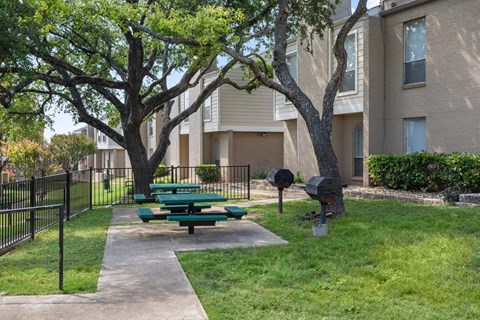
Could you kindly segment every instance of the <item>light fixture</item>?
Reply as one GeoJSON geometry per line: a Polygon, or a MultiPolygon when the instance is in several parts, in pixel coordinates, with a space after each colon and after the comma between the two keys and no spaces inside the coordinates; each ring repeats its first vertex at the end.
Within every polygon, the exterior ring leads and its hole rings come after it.
{"type": "Polygon", "coordinates": [[[266,136],[266,132],[262,132],[262,136],[265,137],[266,136]]]}

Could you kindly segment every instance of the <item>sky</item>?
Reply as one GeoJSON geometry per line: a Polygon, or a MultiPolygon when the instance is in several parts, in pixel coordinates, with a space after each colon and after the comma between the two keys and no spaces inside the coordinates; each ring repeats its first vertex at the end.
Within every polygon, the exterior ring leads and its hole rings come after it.
{"type": "MultiPolygon", "coordinates": [[[[46,129],[44,134],[46,139],[50,139],[54,134],[60,134],[73,132],[75,130],[86,125],[82,123],[74,126],[71,116],[62,112],[55,112],[53,115],[54,122],[53,127],[53,131],[49,128],[46,129]]],[[[379,5],[380,0],[368,0],[367,7],[370,8],[379,5]]],[[[354,10],[358,4],[358,0],[351,0],[352,6],[352,10],[354,10]]]]}

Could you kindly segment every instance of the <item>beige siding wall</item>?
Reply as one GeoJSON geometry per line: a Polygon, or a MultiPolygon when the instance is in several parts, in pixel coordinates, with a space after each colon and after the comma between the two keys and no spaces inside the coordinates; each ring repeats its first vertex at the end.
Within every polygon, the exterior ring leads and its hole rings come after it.
{"type": "Polygon", "coordinates": [[[480,30],[479,26],[480,8],[478,1],[460,0],[439,0],[427,2],[421,5],[384,16],[385,38],[385,152],[403,153],[403,122],[404,118],[426,117],[427,150],[433,152],[448,152],[459,151],[480,152],[480,30]],[[406,89],[402,87],[403,83],[403,22],[425,16],[427,33],[426,66],[426,82],[424,87],[406,89]]]}
{"type": "MultiPolygon", "coordinates": [[[[265,87],[261,87],[250,94],[236,89],[229,85],[224,85],[218,89],[220,96],[220,117],[221,121],[220,130],[223,131],[231,129],[235,131],[281,131],[282,127],[281,123],[273,122],[274,117],[273,112],[272,90],[265,87]]],[[[240,68],[233,68],[226,76],[237,82],[244,83],[243,77],[243,73],[240,68]]]]}

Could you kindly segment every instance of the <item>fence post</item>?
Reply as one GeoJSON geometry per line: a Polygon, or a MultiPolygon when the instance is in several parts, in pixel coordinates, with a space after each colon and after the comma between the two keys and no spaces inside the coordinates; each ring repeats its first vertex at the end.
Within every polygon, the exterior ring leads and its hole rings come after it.
{"type": "Polygon", "coordinates": [[[170,175],[171,181],[169,182],[174,183],[174,169],[175,169],[173,165],[171,165],[170,175]]]}
{"type": "MultiPolygon", "coordinates": [[[[36,194],[35,181],[35,177],[32,176],[30,182],[30,207],[32,207],[32,208],[36,206],[36,194]]],[[[30,236],[32,240],[34,239],[35,231],[35,210],[31,210],[30,213],[30,236]]]]}
{"type": "Polygon", "coordinates": [[[247,184],[248,196],[249,201],[250,199],[250,164],[248,164],[247,169],[247,184]]]}
{"type": "Polygon", "coordinates": [[[68,222],[70,218],[71,202],[71,176],[70,171],[67,170],[66,173],[66,210],[67,220],[68,222]]]}
{"type": "Polygon", "coordinates": [[[93,167],[90,167],[90,177],[89,194],[90,200],[89,207],[90,205],[90,210],[92,210],[93,204],[93,167]]]}
{"type": "Polygon", "coordinates": [[[63,282],[64,256],[63,258],[64,252],[64,206],[62,205],[59,209],[59,290],[63,291],[63,282]]]}

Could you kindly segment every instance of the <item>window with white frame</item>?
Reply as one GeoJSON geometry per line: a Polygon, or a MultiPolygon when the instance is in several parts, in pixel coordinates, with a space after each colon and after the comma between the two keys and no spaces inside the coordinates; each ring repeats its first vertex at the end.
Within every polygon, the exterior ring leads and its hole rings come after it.
{"type": "Polygon", "coordinates": [[[426,76],[426,32],[425,17],[404,23],[404,84],[418,83],[425,82],[426,76]]]}
{"type": "Polygon", "coordinates": [[[151,120],[148,120],[148,133],[151,138],[153,135],[153,120],[149,119],[151,120]]]}
{"type": "Polygon", "coordinates": [[[297,82],[297,52],[289,54],[286,57],[286,63],[289,71],[295,82],[297,82]]]}
{"type": "Polygon", "coordinates": [[[203,108],[203,120],[206,121],[211,121],[212,119],[212,97],[210,96],[204,101],[203,108]]]}
{"type": "MultiPolygon", "coordinates": [[[[298,74],[297,67],[297,53],[295,52],[293,53],[287,54],[286,59],[287,68],[288,68],[290,74],[293,78],[296,83],[297,81],[297,72],[298,74]]],[[[285,102],[289,101],[288,100],[286,96],[285,98],[285,102]]]]}
{"type": "Polygon", "coordinates": [[[347,65],[346,69],[339,91],[341,93],[353,91],[356,91],[356,83],[357,61],[357,48],[356,33],[351,33],[353,34],[348,35],[345,41],[344,46],[347,53],[347,65]]]}
{"type": "Polygon", "coordinates": [[[149,150],[149,157],[151,157],[153,155],[154,151],[153,147],[152,149],[151,147],[149,150]]]}
{"type": "Polygon", "coordinates": [[[411,118],[409,119],[404,119],[404,153],[409,153],[425,151],[426,149],[426,118],[411,118]]]}

